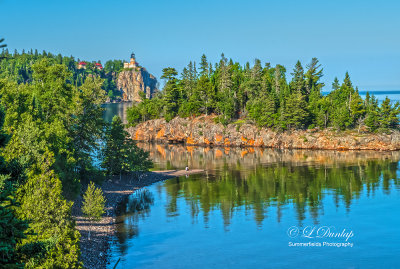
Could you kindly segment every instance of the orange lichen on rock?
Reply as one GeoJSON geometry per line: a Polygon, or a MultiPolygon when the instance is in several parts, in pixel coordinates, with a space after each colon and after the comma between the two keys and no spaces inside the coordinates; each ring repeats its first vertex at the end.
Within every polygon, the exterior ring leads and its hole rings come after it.
{"type": "Polygon", "coordinates": [[[161,128],[157,133],[156,138],[159,139],[163,137],[165,133],[165,132],[164,128],[161,128]]]}
{"type": "Polygon", "coordinates": [[[189,144],[193,144],[191,145],[195,144],[195,142],[192,136],[192,133],[188,138],[187,136],[186,143],[189,144]]]}
{"type": "Polygon", "coordinates": [[[143,131],[139,129],[135,132],[135,134],[134,139],[137,140],[142,140],[143,138],[143,131]]]}
{"type": "Polygon", "coordinates": [[[257,128],[256,126],[248,125],[244,128],[237,130],[236,125],[223,126],[214,122],[214,116],[204,116],[188,119],[178,117],[168,122],[163,119],[157,119],[148,121],[128,128],[131,139],[142,141],[158,141],[175,143],[178,142],[185,142],[190,145],[212,145],[228,147],[234,146],[235,147],[260,147],[310,149],[353,150],[400,150],[400,132],[396,131],[389,135],[384,134],[366,133],[358,133],[354,131],[339,132],[330,130],[299,130],[288,132],[279,132],[266,128],[257,128]],[[193,130],[192,134],[189,133],[192,128],[193,130]]]}
{"type": "Polygon", "coordinates": [[[223,136],[219,134],[217,134],[215,138],[216,142],[220,142],[223,138],[223,136]]]}

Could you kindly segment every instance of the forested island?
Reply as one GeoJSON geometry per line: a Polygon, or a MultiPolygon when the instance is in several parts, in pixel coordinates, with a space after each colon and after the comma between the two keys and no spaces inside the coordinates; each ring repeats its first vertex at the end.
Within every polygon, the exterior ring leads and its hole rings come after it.
{"type": "Polygon", "coordinates": [[[206,56],[202,55],[198,72],[195,62],[191,62],[183,70],[179,79],[177,69],[170,67],[164,69],[161,78],[165,80],[164,90],[151,100],[145,99],[128,111],[128,120],[133,125],[150,119],[164,118],[168,122],[177,116],[182,117],[190,117],[202,115],[216,115],[215,121],[225,125],[238,121],[247,121],[261,127],[267,127],[277,131],[319,128],[319,129],[334,128],[338,130],[353,129],[374,132],[383,132],[398,128],[400,108],[399,102],[393,103],[387,97],[380,105],[374,96],[367,93],[366,98],[362,99],[357,88],[353,84],[347,71],[342,83],[336,77],[332,85],[332,90],[327,94],[322,93],[325,85],[321,80],[324,71],[317,58],[313,58],[306,68],[298,61],[290,74],[292,78],[288,81],[286,68],[278,64],[273,68],[269,62],[262,65],[260,60],[256,59],[252,67],[248,62],[243,66],[231,59],[229,60],[222,54],[219,62],[215,64],[208,62],[206,56]]]}
{"type": "Polygon", "coordinates": [[[273,67],[268,63],[263,64],[257,58],[252,67],[248,62],[243,66],[222,54],[219,62],[215,64],[208,62],[206,56],[202,55],[198,72],[194,62],[190,62],[183,70],[179,78],[176,69],[170,67],[163,69],[163,74],[161,78],[165,80],[164,90],[150,100],[142,97],[143,101],[134,105],[126,114],[131,127],[128,131],[135,140],[166,142],[181,142],[191,145],[222,146],[256,146],[280,148],[327,149],[339,150],[345,149],[394,150],[400,149],[398,128],[400,108],[399,102],[393,102],[388,98],[378,101],[376,97],[367,93],[364,99],[360,96],[358,88],[354,86],[347,71],[342,82],[335,78],[330,92],[324,89],[324,84],[321,80],[324,71],[316,57],[305,67],[298,61],[290,74],[291,80],[286,79],[286,68],[279,64],[273,67]]]}

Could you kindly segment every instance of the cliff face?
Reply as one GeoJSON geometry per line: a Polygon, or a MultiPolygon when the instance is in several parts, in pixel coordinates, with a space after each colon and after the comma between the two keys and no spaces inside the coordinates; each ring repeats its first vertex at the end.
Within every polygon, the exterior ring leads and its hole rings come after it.
{"type": "Polygon", "coordinates": [[[145,68],[141,67],[137,67],[132,69],[121,71],[118,77],[117,83],[117,87],[123,91],[123,101],[134,101],[141,102],[139,92],[144,92],[147,98],[151,99],[157,90],[157,81],[155,77],[148,72],[145,68]]]}
{"type": "Polygon", "coordinates": [[[182,118],[176,117],[168,123],[163,119],[150,120],[128,129],[132,139],[140,141],[156,141],[166,143],[172,143],[181,142],[191,145],[199,145],[220,146],[227,147],[231,146],[250,147],[262,147],[294,149],[320,149],[343,150],[400,150],[400,133],[397,131],[391,134],[364,134],[351,131],[339,132],[331,130],[300,130],[289,132],[278,133],[269,129],[263,128],[259,128],[250,124],[230,124],[225,127],[221,124],[215,124],[212,116],[201,116],[193,119],[182,118]]]}

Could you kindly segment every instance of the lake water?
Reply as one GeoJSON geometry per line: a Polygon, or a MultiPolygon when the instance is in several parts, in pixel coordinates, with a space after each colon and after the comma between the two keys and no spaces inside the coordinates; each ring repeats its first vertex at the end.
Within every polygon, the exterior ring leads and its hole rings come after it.
{"type": "MultiPolygon", "coordinates": [[[[187,167],[205,169],[205,173],[176,178],[154,184],[141,191],[135,193],[120,208],[120,215],[117,219],[117,233],[111,247],[111,269],[120,257],[119,268],[303,268],[400,268],[399,254],[400,200],[400,152],[377,152],[286,150],[247,148],[205,148],[180,145],[162,145],[139,143],[139,146],[149,151],[157,169],[183,169],[187,167]]],[[[126,108],[132,104],[106,104],[106,118],[110,121],[113,115],[118,114],[124,119],[126,108]]]]}
{"type": "Polygon", "coordinates": [[[118,268],[338,268],[400,268],[399,254],[400,196],[399,164],[400,152],[351,152],[292,150],[187,147],[179,145],[138,144],[149,151],[157,169],[181,169],[185,167],[206,169],[205,173],[172,179],[152,185],[145,190],[132,195],[127,203],[121,206],[121,215],[117,219],[117,235],[111,247],[112,262],[110,269],[120,257],[118,268]],[[304,243],[304,246],[293,246],[294,243],[304,243]]]}
{"type": "Polygon", "coordinates": [[[113,117],[116,115],[117,115],[121,118],[122,122],[126,124],[127,123],[126,114],[126,110],[130,107],[131,107],[133,103],[131,102],[124,102],[120,103],[111,103],[103,104],[103,106],[105,109],[103,116],[104,118],[107,122],[111,122],[113,117]]]}

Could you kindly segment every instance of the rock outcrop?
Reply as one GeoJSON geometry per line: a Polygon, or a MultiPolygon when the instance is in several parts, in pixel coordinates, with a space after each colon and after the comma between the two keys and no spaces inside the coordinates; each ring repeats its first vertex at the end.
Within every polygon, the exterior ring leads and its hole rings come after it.
{"type": "Polygon", "coordinates": [[[147,98],[151,99],[157,91],[157,79],[152,75],[144,68],[137,66],[139,67],[124,70],[119,74],[117,82],[117,87],[123,91],[123,101],[133,101],[140,102],[141,100],[138,92],[144,92],[147,98]]]}
{"type": "Polygon", "coordinates": [[[231,146],[242,147],[263,147],[293,149],[319,149],[342,150],[400,150],[400,132],[396,131],[390,134],[357,133],[356,131],[347,131],[339,132],[332,130],[299,130],[281,133],[265,128],[258,128],[251,124],[244,123],[230,124],[226,126],[214,122],[214,116],[201,116],[196,118],[174,118],[168,123],[163,119],[150,120],[128,129],[132,139],[140,141],[155,141],[165,143],[184,143],[188,145],[202,145],[227,147],[231,146]]]}

